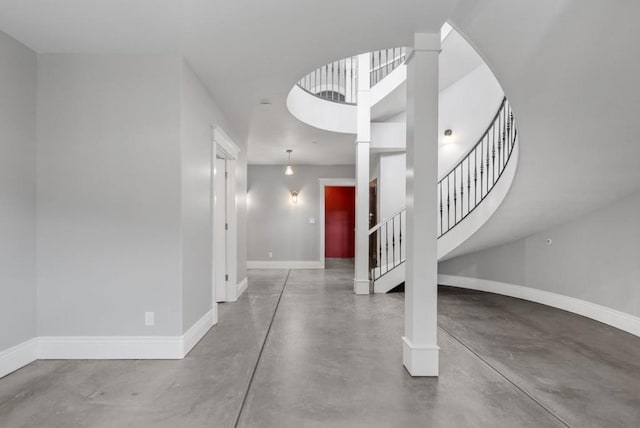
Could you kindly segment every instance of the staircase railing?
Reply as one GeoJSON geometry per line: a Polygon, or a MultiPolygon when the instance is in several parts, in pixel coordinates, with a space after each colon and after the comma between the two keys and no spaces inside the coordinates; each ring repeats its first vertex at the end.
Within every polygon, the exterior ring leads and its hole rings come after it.
{"type": "MultiPolygon", "coordinates": [[[[517,128],[511,106],[504,97],[499,108],[487,129],[479,140],[466,154],[437,184],[439,217],[438,222],[438,238],[442,237],[468,216],[490,193],[506,168],[510,159],[517,140],[517,128]]],[[[406,253],[403,238],[406,234],[406,211],[404,207],[369,230],[370,246],[375,244],[375,254],[372,250],[369,266],[371,280],[375,281],[404,262],[406,253]]]]}
{"type": "Polygon", "coordinates": [[[479,140],[463,158],[438,183],[437,191],[439,215],[438,220],[438,237],[445,235],[476,209],[492,190],[504,171],[511,157],[517,138],[517,127],[510,105],[505,97],[493,119],[487,129],[479,140]]]}
{"type": "MultiPolygon", "coordinates": [[[[353,105],[357,104],[358,56],[351,56],[325,65],[318,68],[305,76],[296,83],[299,87],[312,95],[328,101],[353,105]]],[[[406,57],[406,48],[393,48],[370,52],[370,87],[374,86],[405,61],[406,57]]]]}
{"type": "Polygon", "coordinates": [[[376,280],[401,264],[405,262],[406,253],[404,240],[406,225],[406,210],[403,208],[382,221],[369,230],[370,260],[369,264],[370,268],[371,279],[376,280]]]}

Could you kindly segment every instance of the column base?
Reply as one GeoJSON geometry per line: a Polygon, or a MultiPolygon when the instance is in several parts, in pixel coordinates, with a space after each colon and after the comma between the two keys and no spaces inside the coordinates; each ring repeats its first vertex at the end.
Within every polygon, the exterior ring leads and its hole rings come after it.
{"type": "Polygon", "coordinates": [[[439,374],[439,348],[437,345],[416,347],[405,337],[403,337],[403,363],[410,375],[415,377],[422,376],[437,377],[439,374]]]}
{"type": "Polygon", "coordinates": [[[363,295],[370,294],[370,281],[368,280],[358,280],[354,279],[354,293],[358,295],[363,295]]]}

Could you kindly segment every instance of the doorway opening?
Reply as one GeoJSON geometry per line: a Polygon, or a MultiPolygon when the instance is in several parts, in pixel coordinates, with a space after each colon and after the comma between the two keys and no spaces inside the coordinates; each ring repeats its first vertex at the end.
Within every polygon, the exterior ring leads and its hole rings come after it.
{"type": "Polygon", "coordinates": [[[353,259],[355,255],[355,187],[351,186],[326,186],[325,191],[325,258],[340,259],[353,259]]]}
{"type": "MultiPolygon", "coordinates": [[[[319,178],[320,194],[319,214],[320,222],[319,220],[320,232],[319,250],[320,260],[320,268],[325,270],[325,259],[326,235],[325,230],[326,226],[325,221],[326,189],[330,187],[349,187],[355,189],[356,184],[354,178],[319,178]]],[[[355,223],[352,229],[352,233],[354,237],[354,244],[355,242],[355,223]]],[[[355,205],[355,193],[354,195],[354,207],[355,205]]]]}
{"type": "Polygon", "coordinates": [[[214,303],[236,301],[246,287],[246,280],[240,284],[237,283],[237,218],[236,195],[236,165],[239,149],[219,127],[215,127],[213,131],[212,176],[213,202],[212,216],[213,244],[213,289],[214,303]]]}

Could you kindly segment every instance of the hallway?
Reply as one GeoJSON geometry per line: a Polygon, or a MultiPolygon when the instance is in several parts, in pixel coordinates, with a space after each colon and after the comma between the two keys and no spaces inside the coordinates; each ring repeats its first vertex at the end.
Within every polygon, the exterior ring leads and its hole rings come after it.
{"type": "Polygon", "coordinates": [[[220,305],[220,321],[185,359],[178,361],[38,361],[0,380],[0,427],[19,427],[289,427],[622,427],[639,426],[640,414],[640,339],[591,320],[547,307],[501,296],[442,287],[439,300],[440,321],[441,373],[439,378],[411,378],[401,365],[401,349],[403,294],[355,296],[352,291],[352,264],[330,260],[327,270],[250,270],[248,291],[237,303],[220,305]]]}

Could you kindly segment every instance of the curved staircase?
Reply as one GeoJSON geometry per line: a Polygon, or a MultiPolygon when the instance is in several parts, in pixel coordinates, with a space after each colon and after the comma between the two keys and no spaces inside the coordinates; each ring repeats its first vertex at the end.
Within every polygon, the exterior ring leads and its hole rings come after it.
{"type": "MultiPolygon", "coordinates": [[[[478,231],[496,211],[508,193],[516,173],[518,154],[518,134],[515,118],[508,100],[503,95],[501,101],[496,100],[492,112],[486,111],[486,117],[491,117],[481,134],[479,123],[474,145],[467,141],[467,148],[454,164],[450,165],[437,183],[438,241],[438,259],[443,258],[478,231]]],[[[300,79],[288,95],[287,105],[291,113],[301,121],[317,128],[334,132],[356,134],[358,101],[358,65],[362,58],[352,56],[322,66],[300,79]]],[[[406,104],[406,66],[407,48],[391,48],[368,53],[371,118],[371,151],[401,153],[405,151],[406,125],[399,121],[384,121],[392,117],[396,117],[406,104]]],[[[405,281],[405,259],[406,213],[403,207],[385,218],[369,230],[369,272],[372,291],[385,294],[405,281]]],[[[443,39],[455,32],[447,31],[443,39]]],[[[464,139],[471,140],[467,134],[464,139]]]]}

